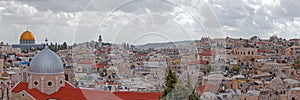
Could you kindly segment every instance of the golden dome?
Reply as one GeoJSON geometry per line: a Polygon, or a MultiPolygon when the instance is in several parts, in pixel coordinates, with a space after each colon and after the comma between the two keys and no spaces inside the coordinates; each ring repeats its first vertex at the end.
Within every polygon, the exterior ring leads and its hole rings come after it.
{"type": "Polygon", "coordinates": [[[23,32],[20,38],[20,40],[35,40],[34,37],[34,36],[30,31],[26,30],[27,31],[23,32]]]}

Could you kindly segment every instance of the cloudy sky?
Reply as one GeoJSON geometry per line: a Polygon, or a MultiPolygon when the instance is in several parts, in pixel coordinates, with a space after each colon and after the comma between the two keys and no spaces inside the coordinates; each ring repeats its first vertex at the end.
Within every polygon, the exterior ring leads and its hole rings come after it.
{"type": "Polygon", "coordinates": [[[46,0],[42,1],[36,0],[21,0],[19,1],[0,1],[0,41],[7,43],[14,44],[19,42],[19,35],[28,28],[34,34],[37,43],[42,43],[46,37],[51,42],[56,42],[60,43],[65,42],[69,44],[94,40],[101,34],[104,42],[113,42],[118,43],[127,42],[135,44],[141,44],[149,42],[158,42],[175,41],[199,39],[203,36],[209,36],[213,38],[227,37],[246,38],[256,35],[262,38],[268,38],[269,36],[276,35],[283,38],[300,38],[300,14],[298,10],[300,9],[300,0],[89,0],[46,0]]]}

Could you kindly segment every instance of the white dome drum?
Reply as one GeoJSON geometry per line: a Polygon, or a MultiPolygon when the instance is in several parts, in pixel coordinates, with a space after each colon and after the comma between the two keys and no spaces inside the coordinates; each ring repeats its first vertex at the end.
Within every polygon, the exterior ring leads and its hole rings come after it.
{"type": "Polygon", "coordinates": [[[64,70],[62,61],[58,55],[52,51],[46,46],[43,50],[35,55],[30,64],[30,67],[29,72],[39,74],[57,74],[64,73],[64,70]]]}

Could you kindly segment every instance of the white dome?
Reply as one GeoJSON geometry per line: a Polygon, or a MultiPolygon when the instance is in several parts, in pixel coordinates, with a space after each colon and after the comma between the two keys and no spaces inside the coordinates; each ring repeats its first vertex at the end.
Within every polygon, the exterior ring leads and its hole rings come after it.
{"type": "Polygon", "coordinates": [[[64,72],[63,64],[59,56],[55,53],[46,47],[45,49],[44,49],[40,52],[35,55],[30,64],[30,69],[28,70],[32,73],[49,74],[65,73],[64,72]]]}

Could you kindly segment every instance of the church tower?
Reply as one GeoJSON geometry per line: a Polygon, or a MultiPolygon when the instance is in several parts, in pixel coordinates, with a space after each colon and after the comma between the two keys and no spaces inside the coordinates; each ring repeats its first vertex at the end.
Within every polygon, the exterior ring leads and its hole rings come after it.
{"type": "Polygon", "coordinates": [[[98,46],[99,48],[102,47],[102,39],[101,35],[99,35],[98,42],[98,46]]]}
{"type": "Polygon", "coordinates": [[[28,87],[29,89],[34,88],[36,88],[42,92],[47,94],[51,94],[59,90],[59,88],[64,86],[65,84],[64,80],[65,78],[64,74],[64,70],[62,61],[59,56],[48,48],[48,46],[45,46],[45,48],[37,54],[35,55],[30,64],[29,75],[28,79],[29,77],[28,87]]]}

